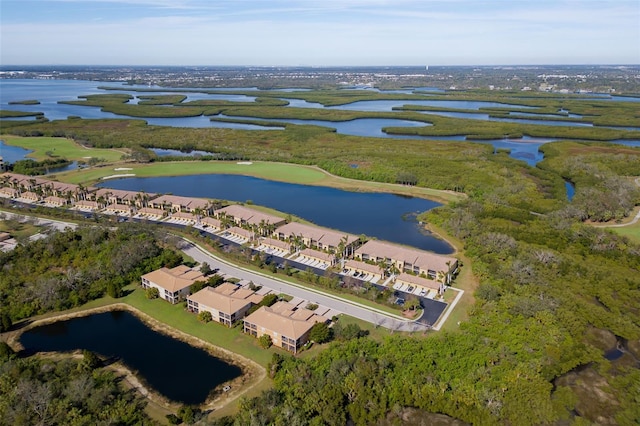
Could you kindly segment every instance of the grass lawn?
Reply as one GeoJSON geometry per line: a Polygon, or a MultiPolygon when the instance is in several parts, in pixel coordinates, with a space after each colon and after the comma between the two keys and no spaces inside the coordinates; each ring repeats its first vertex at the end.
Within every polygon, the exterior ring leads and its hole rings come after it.
{"type": "Polygon", "coordinates": [[[42,160],[50,158],[65,158],[72,161],[81,160],[87,160],[92,157],[96,158],[100,158],[110,162],[118,161],[122,158],[123,152],[107,149],[91,149],[83,147],[70,139],[55,137],[22,137],[6,135],[0,135],[0,138],[8,145],[17,146],[34,151],[27,156],[36,160],[42,160]],[[52,152],[51,156],[47,155],[47,152],[52,152]]]}
{"type": "Polygon", "coordinates": [[[235,162],[213,161],[209,162],[201,161],[182,161],[180,162],[161,162],[150,164],[123,164],[122,167],[130,170],[114,170],[118,167],[99,167],[82,170],[75,170],[56,176],[60,181],[77,184],[81,183],[86,184],[98,181],[104,177],[121,174],[133,174],[137,177],[175,176],[201,174],[236,174],[283,182],[310,185],[327,186],[346,190],[359,191],[386,192],[425,198],[446,202],[462,199],[465,195],[451,192],[418,187],[356,180],[334,176],[316,167],[284,163],[262,162],[253,162],[246,164],[235,162]]]}
{"type": "Polygon", "coordinates": [[[621,235],[626,236],[633,241],[640,244],[640,221],[633,225],[621,227],[611,227],[610,230],[616,233],[621,235]]]}
{"type": "MultiPolygon", "coordinates": [[[[20,239],[27,238],[40,232],[40,227],[34,225],[29,223],[20,222],[16,220],[8,219],[2,219],[0,222],[0,232],[8,232],[12,237],[20,239]]],[[[2,213],[0,210],[0,215],[2,213]]]]}
{"type": "Polygon", "coordinates": [[[115,301],[129,304],[159,321],[186,333],[212,344],[226,349],[255,361],[265,367],[269,362],[275,349],[265,350],[258,345],[257,340],[242,333],[241,328],[228,328],[215,322],[205,324],[197,320],[197,316],[186,311],[182,303],[174,305],[160,299],[148,300],[140,287],[135,283],[125,289],[132,291],[128,295],[115,301]]]}

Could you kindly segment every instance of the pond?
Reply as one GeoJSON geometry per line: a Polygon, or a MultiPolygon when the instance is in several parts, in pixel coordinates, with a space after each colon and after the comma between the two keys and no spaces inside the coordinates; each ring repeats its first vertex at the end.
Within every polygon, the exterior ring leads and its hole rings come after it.
{"type": "Polygon", "coordinates": [[[185,157],[194,156],[210,156],[216,154],[210,152],[198,150],[193,150],[186,152],[174,149],[148,148],[153,152],[160,157],[171,156],[185,157]]]}
{"type": "Polygon", "coordinates": [[[204,350],[152,330],[134,315],[125,311],[111,311],[53,323],[36,327],[25,332],[20,338],[20,342],[28,353],[43,351],[50,352],[63,352],[86,349],[108,358],[120,359],[130,370],[135,372],[152,388],[165,397],[173,401],[186,404],[202,404],[215,387],[240,376],[242,372],[239,367],[229,364],[211,355],[204,350]]]}
{"type": "Polygon", "coordinates": [[[417,214],[427,211],[440,205],[436,202],[424,199],[384,193],[360,192],[351,192],[325,187],[285,183],[237,175],[214,174],[212,175],[198,175],[148,178],[127,178],[102,182],[96,186],[123,190],[142,191],[149,193],[171,193],[175,195],[204,198],[221,199],[242,202],[249,200],[255,204],[265,206],[309,220],[317,225],[339,230],[357,235],[361,234],[442,254],[449,254],[454,251],[449,244],[422,230],[416,218],[417,214]]]}
{"type": "Polygon", "coordinates": [[[32,151],[19,147],[8,145],[2,140],[0,140],[0,157],[2,157],[5,163],[13,163],[19,160],[25,159],[27,155],[34,151],[32,151]]]}

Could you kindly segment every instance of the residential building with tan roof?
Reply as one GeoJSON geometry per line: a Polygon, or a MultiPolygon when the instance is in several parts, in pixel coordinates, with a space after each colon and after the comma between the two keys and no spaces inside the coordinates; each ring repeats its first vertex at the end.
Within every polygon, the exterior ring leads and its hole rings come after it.
{"type": "Polygon", "coordinates": [[[1,181],[5,182],[12,187],[20,191],[33,191],[37,188],[50,182],[50,181],[42,178],[14,173],[8,172],[1,175],[0,178],[1,181]]]}
{"type": "Polygon", "coordinates": [[[173,218],[188,221],[194,224],[198,222],[198,218],[195,214],[187,212],[180,211],[171,214],[171,218],[173,218]]]}
{"type": "Polygon", "coordinates": [[[220,230],[222,229],[222,225],[220,220],[214,218],[209,216],[205,216],[200,221],[202,225],[206,225],[207,227],[212,229],[215,230],[220,230]]]}
{"type": "Polygon", "coordinates": [[[458,262],[456,258],[436,254],[429,252],[389,243],[376,240],[370,240],[355,251],[354,256],[357,260],[377,262],[385,262],[390,266],[394,266],[401,272],[409,272],[418,275],[424,274],[427,278],[436,279],[440,271],[448,277],[456,271],[458,266],[458,262]]]}
{"type": "Polygon", "coordinates": [[[188,305],[188,309],[196,314],[205,311],[210,312],[213,320],[231,327],[237,320],[242,319],[251,307],[260,303],[263,297],[251,290],[242,288],[230,283],[224,283],[216,288],[206,287],[195,293],[187,297],[188,305]]]}
{"type": "Polygon", "coordinates": [[[212,209],[210,201],[205,199],[168,195],[163,195],[149,201],[149,206],[153,208],[165,210],[167,208],[172,211],[177,212],[189,212],[194,213],[199,210],[201,210],[201,214],[208,215],[211,213],[212,209]]]}
{"type": "Polygon", "coordinates": [[[140,208],[137,212],[138,215],[142,215],[147,217],[150,219],[155,220],[159,220],[163,218],[166,214],[166,212],[165,211],[161,209],[157,209],[149,207],[142,207],[144,208],[140,208]]]}
{"type": "Polygon", "coordinates": [[[127,215],[131,214],[132,208],[129,204],[110,204],[105,207],[104,211],[108,213],[120,215],[127,215]]]}
{"type": "Polygon", "coordinates": [[[357,260],[349,259],[344,263],[344,269],[347,273],[351,274],[356,273],[375,276],[375,280],[379,280],[384,278],[384,273],[383,269],[379,266],[370,264],[357,260]]]}
{"type": "Polygon", "coordinates": [[[147,197],[146,201],[155,197],[157,194],[143,193],[136,191],[120,190],[108,188],[100,188],[91,194],[91,199],[95,201],[100,198],[104,199],[108,204],[122,204],[135,205],[139,207],[144,207],[143,202],[143,197],[147,197]]]}
{"type": "Polygon", "coordinates": [[[303,258],[303,260],[319,261],[324,263],[330,266],[336,263],[336,259],[335,255],[320,251],[308,248],[299,251],[299,256],[303,258]]]}
{"type": "Polygon", "coordinates": [[[291,251],[292,245],[290,242],[265,237],[260,239],[260,244],[270,249],[274,249],[288,253],[292,252],[291,251]]]}
{"type": "Polygon", "coordinates": [[[27,202],[34,203],[39,202],[41,198],[37,193],[29,191],[25,191],[20,194],[19,198],[27,202]]]}
{"type": "Polygon", "coordinates": [[[0,190],[0,197],[7,198],[16,198],[20,195],[18,190],[11,187],[1,187],[0,190]]]}
{"type": "Polygon", "coordinates": [[[428,279],[403,272],[398,275],[395,280],[397,284],[407,284],[412,286],[417,287],[426,291],[431,290],[435,290],[438,294],[442,294],[444,292],[445,288],[444,284],[432,279],[428,279]]]}
{"type": "Polygon", "coordinates": [[[184,265],[180,265],[171,269],[164,267],[146,274],[141,277],[142,288],[147,289],[153,287],[157,288],[159,292],[159,297],[170,302],[170,303],[175,304],[189,295],[191,285],[197,281],[201,281],[205,280],[204,275],[199,271],[190,268],[184,265]]]}
{"type": "Polygon", "coordinates": [[[247,241],[244,242],[252,241],[255,239],[255,235],[256,234],[251,231],[235,226],[236,227],[232,227],[225,230],[225,234],[227,234],[231,236],[240,238],[247,241]]]}
{"type": "Polygon", "coordinates": [[[281,348],[296,354],[300,347],[305,344],[308,340],[309,333],[314,324],[328,322],[327,318],[315,314],[314,312],[304,308],[299,308],[286,302],[278,302],[270,307],[263,306],[244,319],[244,332],[258,338],[266,334],[270,336],[274,346],[281,348]]]}
{"type": "Polygon", "coordinates": [[[316,248],[330,252],[336,253],[341,243],[345,245],[345,256],[350,255],[357,245],[359,241],[359,237],[346,233],[312,225],[308,225],[296,222],[290,222],[276,229],[273,235],[280,240],[285,240],[294,241],[297,239],[301,239],[304,245],[311,248],[316,248]]]}
{"type": "Polygon", "coordinates": [[[48,205],[60,207],[65,206],[69,204],[69,201],[65,198],[54,196],[49,196],[44,199],[44,203],[48,205]]]}
{"type": "Polygon", "coordinates": [[[95,211],[100,209],[102,207],[95,201],[83,200],[79,200],[74,203],[74,207],[78,210],[84,210],[95,211]]]}
{"type": "Polygon", "coordinates": [[[233,204],[215,211],[216,217],[220,219],[224,217],[230,218],[238,226],[249,226],[263,234],[271,233],[273,229],[286,223],[286,219],[277,216],[264,213],[255,209],[240,205],[233,204]]]}

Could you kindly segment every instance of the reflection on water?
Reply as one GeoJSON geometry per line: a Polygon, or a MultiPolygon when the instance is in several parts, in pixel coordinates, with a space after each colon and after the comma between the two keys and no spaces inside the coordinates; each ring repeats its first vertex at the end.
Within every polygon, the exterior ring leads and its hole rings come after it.
{"type": "Polygon", "coordinates": [[[420,233],[421,227],[417,222],[404,220],[403,217],[416,217],[410,215],[425,212],[441,204],[420,198],[406,197],[383,193],[351,192],[325,187],[293,184],[271,181],[246,176],[217,174],[148,178],[129,178],[102,182],[97,186],[153,193],[170,193],[183,196],[220,199],[242,202],[249,200],[256,204],[265,206],[300,217],[319,225],[358,235],[362,234],[443,254],[450,254],[453,250],[447,243],[431,235],[420,233]]]}
{"type": "Polygon", "coordinates": [[[240,376],[242,372],[239,368],[212,356],[205,351],[152,330],[131,313],[124,311],[112,311],[58,322],[33,328],[22,334],[20,341],[28,353],[43,351],[50,352],[54,351],[63,352],[86,349],[99,354],[106,358],[119,359],[154,389],[172,401],[188,404],[199,404],[204,402],[209,394],[216,386],[240,376]]]}

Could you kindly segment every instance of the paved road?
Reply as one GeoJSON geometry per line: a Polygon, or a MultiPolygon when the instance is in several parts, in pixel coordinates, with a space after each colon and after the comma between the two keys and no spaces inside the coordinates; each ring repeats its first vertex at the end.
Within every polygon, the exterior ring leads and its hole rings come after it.
{"type": "Polygon", "coordinates": [[[212,269],[219,268],[219,272],[244,280],[252,281],[253,283],[270,289],[277,293],[283,293],[309,301],[383,327],[393,330],[406,331],[416,331],[425,330],[424,326],[416,323],[392,317],[384,312],[375,310],[335,296],[323,294],[313,290],[297,286],[265,274],[261,274],[240,268],[208,253],[199,247],[190,242],[186,241],[180,249],[199,263],[205,262],[209,264],[212,269]]]}
{"type": "MultiPolygon", "coordinates": [[[[321,305],[331,309],[391,330],[412,332],[426,330],[425,325],[418,322],[407,321],[400,318],[395,318],[386,312],[380,311],[331,295],[324,294],[314,290],[297,286],[265,274],[261,274],[238,267],[220,258],[214,256],[189,241],[185,240],[180,249],[199,263],[207,262],[213,269],[218,268],[221,273],[252,282],[256,284],[270,289],[277,293],[283,293],[321,305]]],[[[40,226],[50,226],[62,231],[67,227],[76,228],[77,224],[50,219],[38,218],[7,212],[0,212],[0,218],[3,213],[8,218],[20,220],[34,220],[34,223],[40,226]]]]}
{"type": "Polygon", "coordinates": [[[21,221],[33,220],[33,223],[38,226],[46,226],[54,228],[57,230],[62,231],[68,227],[75,229],[78,225],[74,223],[59,221],[51,219],[33,217],[4,211],[0,212],[0,213],[0,217],[4,216],[8,219],[13,219],[21,221]]]}

